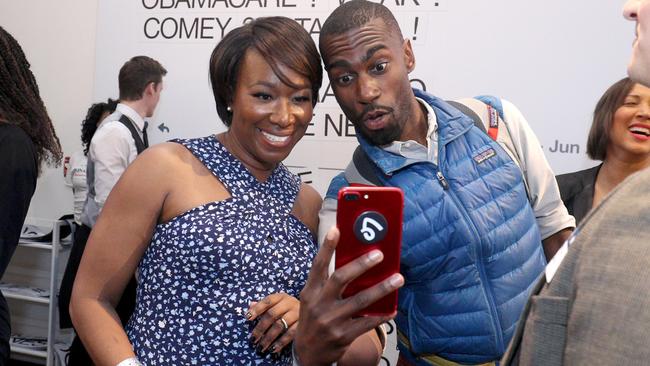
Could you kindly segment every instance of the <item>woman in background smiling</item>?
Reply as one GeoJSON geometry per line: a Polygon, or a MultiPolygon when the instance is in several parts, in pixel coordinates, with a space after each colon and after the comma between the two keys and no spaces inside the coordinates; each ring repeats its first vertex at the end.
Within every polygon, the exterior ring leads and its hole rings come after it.
{"type": "Polygon", "coordinates": [[[642,85],[635,83],[628,78],[624,78],[612,85],[602,96],[595,108],[593,121],[587,144],[587,155],[594,160],[602,160],[601,164],[589,169],[567,174],[559,175],[557,179],[562,198],[570,214],[574,216],[578,224],[590,210],[601,202],[603,198],[628,176],[650,166],[650,89],[642,85]]]}

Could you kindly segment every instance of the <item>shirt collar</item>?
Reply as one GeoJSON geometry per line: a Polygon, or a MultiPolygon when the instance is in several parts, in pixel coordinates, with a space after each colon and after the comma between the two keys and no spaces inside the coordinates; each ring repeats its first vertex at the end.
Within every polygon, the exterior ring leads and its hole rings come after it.
{"type": "Polygon", "coordinates": [[[430,149],[432,142],[436,142],[437,122],[435,113],[432,107],[427,103],[423,99],[416,97],[416,99],[425,109],[427,116],[427,122],[428,126],[427,135],[427,146],[424,146],[415,141],[411,140],[407,141],[401,141],[397,140],[390,143],[381,147],[383,150],[400,155],[403,155],[402,150],[411,146],[415,145],[420,146],[426,150],[430,149]]]}
{"type": "Polygon", "coordinates": [[[142,132],[144,127],[144,121],[142,117],[132,108],[125,104],[119,103],[116,108],[117,111],[126,116],[134,123],[140,132],[142,132]]]}
{"type": "Polygon", "coordinates": [[[437,121],[435,113],[432,107],[422,99],[417,97],[416,96],[416,100],[423,106],[424,106],[427,114],[427,120],[428,126],[427,137],[430,139],[437,130],[437,121]]]}

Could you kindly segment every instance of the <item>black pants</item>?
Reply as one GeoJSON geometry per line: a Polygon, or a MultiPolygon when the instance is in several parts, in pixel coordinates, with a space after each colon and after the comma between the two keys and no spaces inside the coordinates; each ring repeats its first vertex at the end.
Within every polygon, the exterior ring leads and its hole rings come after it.
{"type": "Polygon", "coordinates": [[[9,364],[10,350],[9,342],[11,333],[10,316],[8,306],[6,301],[4,297],[0,291],[0,366],[4,366],[9,364]]]}
{"type": "MultiPolygon", "coordinates": [[[[91,229],[85,225],[81,225],[76,227],[74,241],[59,292],[59,298],[58,300],[61,328],[68,328],[72,326],[69,314],[69,305],[72,290],[76,276],[91,229]]],[[[137,287],[135,278],[132,278],[125,288],[122,296],[116,308],[116,311],[121,321],[123,326],[125,326],[134,310],[135,306],[136,288],[137,287]]],[[[68,361],[68,365],[73,366],[78,366],[92,365],[92,362],[88,354],[78,336],[76,336],[71,346],[68,361]]]]}
{"type": "Polygon", "coordinates": [[[63,329],[72,327],[72,324],[69,313],[69,307],[72,289],[78,268],[89,236],[91,231],[91,228],[85,225],[79,225],[75,224],[75,230],[73,243],[59,290],[58,303],[60,327],[63,329]]]}

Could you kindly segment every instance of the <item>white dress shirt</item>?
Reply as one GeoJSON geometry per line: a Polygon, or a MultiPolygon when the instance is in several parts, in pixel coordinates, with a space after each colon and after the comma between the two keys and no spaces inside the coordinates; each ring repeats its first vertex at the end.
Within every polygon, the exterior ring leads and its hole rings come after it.
{"type": "Polygon", "coordinates": [[[130,130],[118,120],[123,115],[127,116],[133,123],[142,138],[144,125],[144,120],[135,110],[121,103],[116,106],[116,111],[102,121],[91,141],[88,156],[90,163],[94,164],[94,180],[88,184],[93,184],[96,196],[87,198],[93,200],[95,209],[89,209],[88,205],[93,206],[93,202],[87,202],[85,210],[88,215],[88,220],[84,218],[84,224],[92,227],[110,192],[126,169],[137,157],[137,149],[130,130]]]}

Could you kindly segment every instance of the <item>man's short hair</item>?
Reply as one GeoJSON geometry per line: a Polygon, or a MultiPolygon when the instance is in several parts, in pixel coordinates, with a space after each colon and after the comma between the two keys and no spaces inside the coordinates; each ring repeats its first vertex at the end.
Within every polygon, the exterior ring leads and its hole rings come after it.
{"type": "Polygon", "coordinates": [[[602,95],[595,108],[592,123],[587,142],[587,154],[591,159],[605,161],[607,149],[610,141],[610,137],[614,116],[618,108],[622,106],[627,96],[636,83],[627,77],[620,80],[608,88],[606,92],[602,95]]]}
{"type": "Polygon", "coordinates": [[[361,27],[374,19],[382,19],[385,25],[390,29],[394,30],[399,37],[403,38],[399,24],[390,10],[383,5],[365,0],[352,0],[341,5],[332,12],[323,25],[321,29],[320,36],[321,40],[329,36],[342,34],[361,27]]]}
{"type": "Polygon", "coordinates": [[[121,67],[118,78],[119,84],[119,100],[132,101],[141,99],[144,91],[148,84],[153,82],[156,87],[162,80],[162,77],[167,74],[167,70],[157,61],[147,56],[135,56],[128,61],[121,67]]]}

